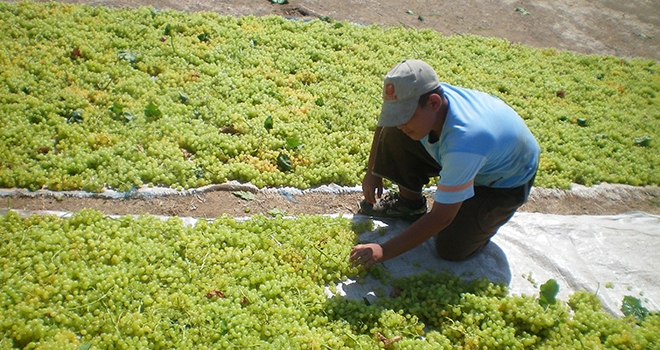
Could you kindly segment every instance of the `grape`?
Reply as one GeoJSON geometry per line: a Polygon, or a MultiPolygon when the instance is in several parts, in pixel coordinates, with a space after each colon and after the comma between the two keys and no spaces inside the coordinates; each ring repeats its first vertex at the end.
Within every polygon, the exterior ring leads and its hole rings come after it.
{"type": "Polygon", "coordinates": [[[149,216],[109,218],[94,210],[83,210],[68,218],[45,216],[22,217],[12,210],[0,218],[0,261],[4,267],[0,277],[0,306],[4,311],[0,316],[1,345],[7,348],[20,347],[77,348],[89,343],[95,348],[248,348],[252,347],[285,348],[356,348],[375,349],[386,345],[392,349],[511,348],[550,348],[573,347],[577,344],[622,348],[648,348],[657,343],[660,332],[660,314],[650,311],[643,320],[632,317],[617,318],[604,311],[595,295],[578,291],[565,303],[560,301],[544,308],[534,296],[509,296],[506,287],[483,280],[464,281],[454,275],[429,272],[391,281],[397,292],[371,303],[336,296],[328,299],[323,286],[333,285],[346,276],[357,277],[358,270],[350,266],[346,258],[357,239],[354,225],[350,220],[320,216],[301,216],[293,219],[256,217],[240,221],[225,216],[187,226],[178,218],[161,219],[149,216]]]}
{"type": "Polygon", "coordinates": [[[272,16],[238,18],[213,14],[154,10],[150,8],[116,9],[82,5],[0,2],[0,57],[3,61],[0,88],[0,152],[4,163],[0,170],[0,186],[35,189],[102,191],[107,188],[125,192],[146,184],[185,189],[237,179],[260,186],[290,186],[304,188],[330,183],[352,186],[361,182],[379,110],[382,77],[399,59],[424,56],[446,82],[488,92],[505,100],[522,116],[542,146],[542,157],[536,184],[543,187],[569,187],[571,183],[592,184],[610,182],[637,185],[659,185],[658,158],[658,65],[655,61],[569,53],[514,45],[504,40],[469,35],[445,37],[434,31],[311,21],[299,22],[272,16]],[[285,152],[291,160],[290,168],[278,169],[277,155],[285,152]],[[262,127],[269,116],[274,121],[271,129],[262,127]],[[289,146],[287,140],[297,140],[298,147],[289,146]],[[583,128],[575,121],[589,120],[583,128]]]}

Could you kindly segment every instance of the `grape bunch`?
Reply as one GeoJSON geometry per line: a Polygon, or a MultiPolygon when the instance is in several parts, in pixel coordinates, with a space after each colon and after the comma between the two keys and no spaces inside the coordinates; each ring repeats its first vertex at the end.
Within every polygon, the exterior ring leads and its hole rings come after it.
{"type": "Polygon", "coordinates": [[[604,182],[644,185],[660,185],[658,141],[660,137],[660,68],[656,61],[571,53],[512,44],[505,40],[467,35],[446,37],[434,31],[359,25],[328,20],[294,21],[275,16],[235,18],[206,12],[188,13],[150,8],[120,9],[52,2],[0,2],[0,123],[0,188],[101,191],[108,188],[125,192],[147,184],[184,189],[233,180],[252,183],[259,187],[289,186],[303,189],[329,183],[352,186],[361,182],[380,106],[381,82],[388,69],[403,58],[423,58],[437,70],[443,82],[485,91],[506,100],[523,118],[543,147],[536,185],[568,188],[572,182],[588,185],[604,182]]]}
{"type": "Polygon", "coordinates": [[[318,349],[395,349],[628,348],[651,349],[659,345],[660,315],[656,312],[617,318],[604,311],[595,295],[578,291],[567,301],[544,305],[534,296],[509,296],[506,287],[483,280],[463,281],[455,275],[431,271],[397,280],[373,270],[391,289],[374,302],[327,296],[325,289],[349,278],[363,277],[365,272],[350,266],[347,258],[359,230],[369,229],[366,224],[354,224],[350,219],[319,216],[303,216],[292,218],[255,216],[243,221],[224,216],[187,225],[179,218],[162,219],[150,216],[105,217],[94,210],[83,210],[66,219],[52,216],[23,217],[12,211],[0,218],[0,309],[0,348],[113,349],[265,348],[318,349]]]}

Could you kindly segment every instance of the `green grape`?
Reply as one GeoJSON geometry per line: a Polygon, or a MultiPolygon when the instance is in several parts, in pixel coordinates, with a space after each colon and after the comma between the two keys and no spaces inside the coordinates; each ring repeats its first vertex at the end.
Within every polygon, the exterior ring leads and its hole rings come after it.
{"type": "Polygon", "coordinates": [[[4,126],[0,138],[8,166],[0,171],[0,186],[35,189],[102,191],[105,187],[125,191],[144,185],[157,185],[183,189],[232,180],[251,182],[261,187],[282,185],[306,188],[326,183],[354,185],[360,182],[377,116],[381,77],[400,57],[426,55],[448,83],[484,90],[504,99],[520,113],[540,141],[545,159],[537,177],[537,186],[566,188],[573,182],[589,185],[605,181],[642,185],[660,183],[658,176],[650,167],[658,162],[657,142],[635,145],[636,138],[657,139],[657,62],[604,56],[588,56],[509,44],[504,40],[471,36],[444,37],[434,31],[345,24],[334,26],[323,21],[297,22],[274,16],[236,18],[203,13],[153,12],[148,8],[116,9],[76,5],[32,3],[24,4],[4,3],[0,8],[3,57],[12,57],[4,67],[0,116],[4,126]],[[283,151],[291,152],[291,171],[278,171],[274,157],[283,151]],[[268,115],[276,121],[270,130],[259,127],[268,115]],[[585,128],[565,121],[588,118],[585,128]],[[298,147],[288,145],[286,140],[298,140],[298,147]],[[565,91],[563,99],[557,96],[557,91],[565,91]]]}

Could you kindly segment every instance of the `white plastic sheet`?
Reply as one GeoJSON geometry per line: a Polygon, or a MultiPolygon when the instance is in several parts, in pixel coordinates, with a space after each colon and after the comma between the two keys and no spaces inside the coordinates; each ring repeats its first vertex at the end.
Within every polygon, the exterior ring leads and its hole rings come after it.
{"type": "MultiPolygon", "coordinates": [[[[606,216],[556,215],[533,213],[517,213],[479,254],[463,262],[452,262],[443,260],[436,254],[432,240],[398,257],[384,263],[385,267],[393,277],[407,276],[429,269],[437,271],[449,270],[466,279],[484,276],[495,282],[508,283],[511,294],[538,295],[540,285],[553,278],[560,284],[559,300],[568,301],[568,296],[579,289],[597,293],[605,309],[616,315],[621,315],[621,305],[624,296],[629,295],[641,300],[643,306],[651,310],[658,310],[660,299],[660,216],[637,212],[626,214],[606,216]]],[[[363,284],[349,280],[337,285],[338,293],[351,298],[376,298],[376,289],[390,290],[380,282],[368,277],[363,284]]],[[[385,236],[378,230],[360,235],[360,240],[366,242],[383,242],[402,231],[409,224],[396,220],[388,223],[376,222],[379,226],[385,226],[385,236]]],[[[354,220],[365,220],[356,216],[354,220]]]]}

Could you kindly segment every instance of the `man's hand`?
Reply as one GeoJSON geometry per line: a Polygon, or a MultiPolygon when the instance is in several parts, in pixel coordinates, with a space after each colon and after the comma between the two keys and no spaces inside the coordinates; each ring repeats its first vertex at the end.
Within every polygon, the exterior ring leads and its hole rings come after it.
{"type": "Polygon", "coordinates": [[[369,170],[365,175],[362,182],[363,195],[365,199],[365,201],[372,204],[376,204],[376,198],[381,198],[383,191],[383,178],[373,175],[369,170]]]}
{"type": "Polygon", "coordinates": [[[362,266],[363,269],[367,269],[374,265],[382,260],[383,256],[383,252],[382,247],[378,244],[361,244],[353,247],[349,257],[349,261],[355,266],[363,265],[362,266]]]}

